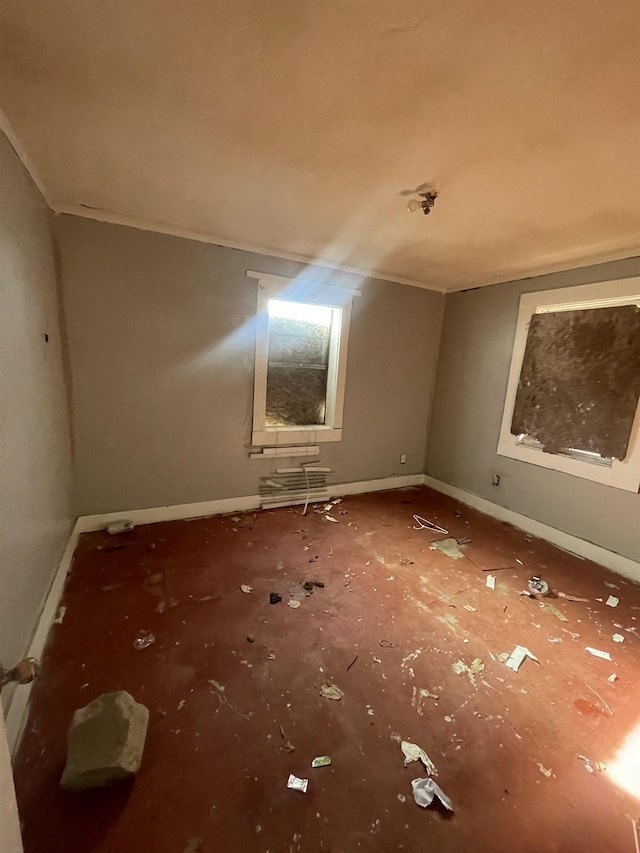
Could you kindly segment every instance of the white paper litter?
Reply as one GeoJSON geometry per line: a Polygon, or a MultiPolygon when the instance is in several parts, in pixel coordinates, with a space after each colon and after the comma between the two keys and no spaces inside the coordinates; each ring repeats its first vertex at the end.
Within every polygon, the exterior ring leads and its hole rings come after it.
{"type": "Polygon", "coordinates": [[[624,641],[624,636],[616,632],[613,636],[613,641],[619,643],[625,642],[624,641]]]}
{"type": "Polygon", "coordinates": [[[288,606],[292,608],[296,608],[300,606],[300,601],[296,599],[290,599],[287,603],[288,606]]]}
{"type": "Polygon", "coordinates": [[[489,574],[486,579],[486,586],[494,591],[495,589],[496,576],[489,574]]]}
{"type": "Polygon", "coordinates": [[[405,758],[404,762],[405,766],[414,761],[420,760],[424,765],[426,770],[429,775],[437,775],[437,770],[435,765],[423,749],[417,745],[406,741],[401,741],[401,748],[405,758]]]}
{"type": "Polygon", "coordinates": [[[616,597],[612,595],[609,595],[609,596],[605,603],[609,606],[611,607],[615,607],[617,606],[619,602],[619,598],[616,597]]]}
{"type": "Polygon", "coordinates": [[[468,604],[466,604],[462,606],[464,606],[464,609],[470,612],[477,612],[477,608],[474,607],[468,604]]]}
{"type": "Polygon", "coordinates": [[[516,672],[518,671],[525,658],[529,657],[535,661],[538,662],[537,658],[531,651],[524,647],[517,645],[514,650],[505,662],[506,666],[516,672]]]}
{"type": "Polygon", "coordinates": [[[325,514],[325,519],[330,522],[337,523],[339,523],[337,519],[332,516],[327,514],[326,516],[325,514]]]}
{"type": "Polygon", "coordinates": [[[309,780],[297,777],[291,773],[288,779],[287,786],[288,788],[306,793],[307,791],[309,780]]]}
{"type": "Polygon", "coordinates": [[[609,653],[590,647],[586,647],[586,651],[588,651],[593,656],[607,660],[612,660],[612,659],[609,653]]]}
{"type": "Polygon", "coordinates": [[[611,683],[614,683],[618,678],[617,674],[613,673],[608,677],[607,681],[611,683]]]}
{"type": "Polygon", "coordinates": [[[248,594],[250,594],[254,588],[248,585],[242,584],[240,585],[240,589],[243,593],[248,594]]]}
{"type": "Polygon", "coordinates": [[[411,781],[414,800],[416,804],[424,808],[428,807],[433,801],[435,795],[440,801],[448,810],[453,811],[453,805],[451,800],[436,783],[432,778],[418,778],[411,781]]]}

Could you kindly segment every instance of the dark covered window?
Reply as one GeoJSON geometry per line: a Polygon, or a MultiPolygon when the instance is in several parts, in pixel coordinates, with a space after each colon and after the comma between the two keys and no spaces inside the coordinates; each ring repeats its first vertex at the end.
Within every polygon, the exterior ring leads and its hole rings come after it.
{"type": "Polygon", "coordinates": [[[595,458],[625,460],[640,393],[640,309],[636,304],[591,309],[551,311],[535,314],[531,317],[511,425],[511,433],[549,453],[591,456],[595,458]]]}

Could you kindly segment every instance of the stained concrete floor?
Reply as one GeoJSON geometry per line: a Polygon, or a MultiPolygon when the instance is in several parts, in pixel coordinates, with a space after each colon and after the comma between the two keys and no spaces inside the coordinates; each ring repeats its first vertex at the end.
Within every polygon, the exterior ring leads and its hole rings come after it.
{"type": "Polygon", "coordinates": [[[633,826],[640,804],[612,781],[611,766],[626,736],[640,722],[640,588],[592,563],[570,555],[428,489],[420,488],[344,498],[329,513],[291,508],[145,526],[116,538],[102,532],[82,535],[64,593],[65,616],[53,629],[32,696],[30,718],[14,765],[26,853],[195,853],[410,851],[518,853],[634,853],[633,826]],[[58,789],[71,713],[103,692],[124,688],[151,710],[143,767],[134,781],[113,789],[77,794],[58,789]],[[400,738],[422,746],[438,768],[437,781],[454,802],[453,815],[436,805],[423,810],[412,801],[411,780],[426,775],[417,763],[404,767],[400,738]],[[413,513],[438,522],[455,537],[471,539],[463,559],[454,560],[429,546],[442,535],[414,528],[413,513]],[[567,622],[520,593],[531,574],[542,574],[553,590],[589,599],[587,603],[547,597],[567,622]],[[527,659],[515,673],[498,658],[518,644],[528,647],[540,662],[527,659]],[[321,697],[319,688],[330,681],[345,694],[339,702],[321,697]],[[156,642],[139,652],[132,644],[141,630],[152,631],[156,642]],[[310,780],[307,794],[286,788],[290,773],[310,780]],[[485,666],[477,675],[455,671],[458,660],[469,667],[476,658],[485,666]],[[610,652],[612,662],[590,656],[586,645],[610,652]],[[329,754],[332,766],[311,769],[312,758],[329,754]],[[325,583],[306,597],[301,584],[309,579],[325,583]],[[495,569],[495,591],[485,586],[488,569],[495,569]],[[604,603],[611,592],[621,599],[615,610],[604,603]],[[269,593],[278,592],[284,601],[271,606],[269,593]],[[297,610],[286,605],[291,596],[301,601],[297,610]],[[581,754],[597,769],[589,774],[581,754]]]}

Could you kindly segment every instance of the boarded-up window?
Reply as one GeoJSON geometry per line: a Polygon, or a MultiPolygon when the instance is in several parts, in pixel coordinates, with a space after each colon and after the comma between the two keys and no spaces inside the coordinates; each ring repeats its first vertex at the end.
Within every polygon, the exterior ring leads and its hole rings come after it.
{"type": "Polygon", "coordinates": [[[549,453],[578,450],[621,460],[625,458],[640,393],[640,309],[634,305],[535,314],[531,319],[513,414],[511,434],[534,437],[549,453]]]}
{"type": "Polygon", "coordinates": [[[306,303],[298,303],[272,299],[269,303],[269,326],[265,424],[269,427],[280,426],[318,426],[325,424],[330,348],[334,314],[338,309],[306,303]]]}

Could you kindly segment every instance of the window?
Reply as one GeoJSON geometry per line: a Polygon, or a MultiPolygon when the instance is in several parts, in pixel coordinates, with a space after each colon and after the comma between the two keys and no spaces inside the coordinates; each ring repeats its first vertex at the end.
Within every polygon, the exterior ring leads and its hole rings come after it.
{"type": "Polygon", "coordinates": [[[640,278],[522,295],[521,299],[507,392],[498,447],[499,454],[627,490],[637,492],[640,484],[640,278]]]}
{"type": "Polygon", "coordinates": [[[313,444],[323,441],[339,441],[341,437],[347,350],[352,298],[359,291],[313,282],[304,278],[294,279],[248,271],[247,276],[258,279],[258,293],[252,442],[253,446],[293,444],[313,444]]]}

